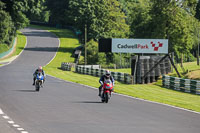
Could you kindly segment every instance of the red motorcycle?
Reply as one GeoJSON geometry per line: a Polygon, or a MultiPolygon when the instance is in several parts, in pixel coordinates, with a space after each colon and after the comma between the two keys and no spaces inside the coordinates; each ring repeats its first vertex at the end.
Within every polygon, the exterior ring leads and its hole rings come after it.
{"type": "Polygon", "coordinates": [[[103,93],[101,97],[102,102],[108,103],[109,98],[110,100],[112,89],[113,91],[113,85],[111,81],[112,80],[107,79],[109,80],[105,80],[103,86],[103,93]]]}

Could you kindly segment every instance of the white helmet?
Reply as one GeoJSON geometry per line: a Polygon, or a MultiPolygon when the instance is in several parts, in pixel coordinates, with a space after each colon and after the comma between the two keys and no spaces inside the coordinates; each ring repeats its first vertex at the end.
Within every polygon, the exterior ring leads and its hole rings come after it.
{"type": "Polygon", "coordinates": [[[38,69],[39,72],[43,71],[42,70],[42,66],[39,66],[38,69]]]}
{"type": "Polygon", "coordinates": [[[111,74],[109,70],[106,70],[106,77],[109,78],[111,74]]]}

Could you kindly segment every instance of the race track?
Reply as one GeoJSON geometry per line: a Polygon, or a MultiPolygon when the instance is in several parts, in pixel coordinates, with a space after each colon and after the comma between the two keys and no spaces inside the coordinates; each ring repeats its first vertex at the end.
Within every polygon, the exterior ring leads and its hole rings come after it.
{"type": "MultiPolygon", "coordinates": [[[[32,75],[34,71],[38,66],[47,64],[54,56],[59,45],[59,42],[55,35],[43,30],[39,30],[27,28],[22,31],[27,37],[27,46],[20,56],[10,64],[2,67],[0,67],[0,108],[16,123],[29,133],[200,133],[200,114],[195,113],[167,106],[118,95],[114,94],[108,104],[101,103],[99,98],[97,95],[98,91],[95,89],[81,85],[60,80],[50,76],[47,77],[44,88],[42,88],[40,92],[35,92],[35,88],[32,85],[32,75]]],[[[10,126],[11,130],[15,130],[15,128],[10,126]]],[[[2,133],[1,128],[0,133],[2,133]]]]}

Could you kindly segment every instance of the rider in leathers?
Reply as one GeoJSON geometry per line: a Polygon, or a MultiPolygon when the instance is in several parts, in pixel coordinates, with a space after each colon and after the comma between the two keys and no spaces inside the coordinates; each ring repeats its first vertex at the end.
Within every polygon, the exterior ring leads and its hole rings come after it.
{"type": "Polygon", "coordinates": [[[43,71],[42,66],[39,66],[38,69],[37,68],[33,74],[33,85],[35,85],[36,75],[41,72],[44,77],[44,80],[42,81],[45,81],[45,72],[43,71]]]}
{"type": "MultiPolygon", "coordinates": [[[[106,74],[102,76],[101,77],[99,81],[99,82],[101,85],[99,88],[99,96],[101,96],[101,92],[102,90],[103,84],[106,79],[110,79],[114,87],[114,79],[111,75],[110,71],[108,70],[106,70],[106,74]]],[[[112,92],[114,89],[115,88],[112,88],[112,92]]]]}

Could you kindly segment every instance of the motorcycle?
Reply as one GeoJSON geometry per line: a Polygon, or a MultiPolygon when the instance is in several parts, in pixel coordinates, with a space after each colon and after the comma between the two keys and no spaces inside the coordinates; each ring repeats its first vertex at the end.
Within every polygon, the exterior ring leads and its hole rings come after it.
{"type": "Polygon", "coordinates": [[[112,89],[113,89],[113,85],[111,81],[112,80],[107,79],[109,80],[105,80],[103,86],[103,92],[101,98],[102,102],[105,103],[103,102],[108,103],[109,98],[110,100],[112,89]]]}
{"type": "Polygon", "coordinates": [[[38,91],[39,91],[41,87],[44,87],[42,86],[44,81],[44,77],[42,73],[38,73],[36,76],[35,87],[37,92],[38,91]]]}

